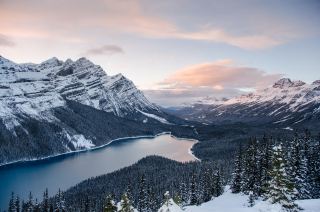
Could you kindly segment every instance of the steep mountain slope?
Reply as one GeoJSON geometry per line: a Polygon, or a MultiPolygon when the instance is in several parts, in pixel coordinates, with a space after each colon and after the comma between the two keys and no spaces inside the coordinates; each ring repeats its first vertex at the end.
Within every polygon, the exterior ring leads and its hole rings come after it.
{"type": "Polygon", "coordinates": [[[63,63],[55,58],[33,67],[16,64],[0,56],[0,165],[11,162],[22,160],[31,160],[84,149],[89,149],[103,145],[117,138],[146,135],[154,135],[175,128],[173,124],[186,123],[183,119],[166,114],[148,101],[132,82],[121,75],[107,76],[101,68],[82,58],[75,62],[68,60],[63,63]],[[161,123],[166,125],[153,125],[149,123],[161,123]],[[148,124],[141,123],[148,122],[148,124]]]}
{"type": "Polygon", "coordinates": [[[135,120],[147,123],[182,124],[184,124],[183,120],[168,115],[146,99],[142,92],[137,89],[133,83],[121,74],[118,74],[114,76],[108,76],[100,66],[94,64],[85,58],[81,58],[74,62],[69,59],[64,62],[60,61],[56,58],[51,59],[46,61],[37,66],[41,73],[47,75],[54,85],[54,90],[67,99],[76,101],[82,104],[88,105],[101,110],[112,113],[117,116],[135,120]]]}
{"type": "Polygon", "coordinates": [[[229,99],[213,100],[208,100],[203,102],[199,101],[191,104],[187,107],[172,113],[186,119],[208,123],[232,123],[241,122],[258,125],[272,124],[273,125],[294,125],[302,123],[315,124],[319,123],[320,117],[320,80],[316,80],[310,86],[300,81],[296,81],[292,82],[289,78],[282,78],[271,87],[238,97],[229,99]]]}

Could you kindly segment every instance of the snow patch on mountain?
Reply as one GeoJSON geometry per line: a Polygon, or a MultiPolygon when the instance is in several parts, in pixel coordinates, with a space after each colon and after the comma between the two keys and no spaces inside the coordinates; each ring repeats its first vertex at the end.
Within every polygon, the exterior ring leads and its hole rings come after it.
{"type": "Polygon", "coordinates": [[[140,110],[136,108],[136,110],[145,115],[146,116],[150,117],[151,118],[155,119],[164,124],[172,124],[170,123],[165,119],[160,117],[153,114],[151,114],[141,111],[140,110]]]}

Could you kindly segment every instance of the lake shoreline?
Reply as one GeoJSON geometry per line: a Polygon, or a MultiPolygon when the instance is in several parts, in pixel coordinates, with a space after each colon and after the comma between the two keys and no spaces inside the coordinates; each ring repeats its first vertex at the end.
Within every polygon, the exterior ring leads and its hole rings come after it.
{"type": "MultiPolygon", "coordinates": [[[[83,152],[95,150],[105,147],[115,141],[127,139],[149,138],[155,138],[162,135],[169,134],[174,138],[178,140],[187,140],[192,141],[199,142],[198,140],[186,138],[179,138],[172,135],[171,132],[163,132],[153,136],[147,135],[140,136],[126,137],[115,139],[106,144],[88,149],[79,150],[62,153],[41,158],[32,159],[28,159],[10,162],[8,163],[0,164],[0,167],[17,163],[31,162],[43,160],[52,158],[68,154],[83,152]]],[[[193,153],[191,149],[192,149],[193,145],[188,149],[188,153],[196,160],[200,162],[201,162],[201,159],[197,158],[193,153]]]]}

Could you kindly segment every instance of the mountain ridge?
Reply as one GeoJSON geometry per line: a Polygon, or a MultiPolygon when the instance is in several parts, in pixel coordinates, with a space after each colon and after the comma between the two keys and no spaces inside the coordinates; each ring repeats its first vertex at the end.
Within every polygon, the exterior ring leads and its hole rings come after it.
{"type": "Polygon", "coordinates": [[[309,85],[299,80],[293,82],[288,78],[282,78],[271,87],[263,89],[247,94],[242,95],[234,98],[224,99],[206,98],[196,101],[185,107],[177,111],[170,113],[186,119],[190,120],[208,123],[229,123],[242,122],[254,124],[270,124],[291,125],[308,120],[319,119],[320,113],[320,80],[315,81],[309,85]]]}

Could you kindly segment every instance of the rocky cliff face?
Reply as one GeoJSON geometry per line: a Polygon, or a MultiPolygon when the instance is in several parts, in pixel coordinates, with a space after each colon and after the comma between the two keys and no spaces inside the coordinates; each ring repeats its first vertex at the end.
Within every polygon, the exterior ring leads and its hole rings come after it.
{"type": "Polygon", "coordinates": [[[206,123],[229,123],[242,122],[254,124],[292,125],[312,120],[319,120],[320,114],[320,80],[315,81],[310,86],[300,81],[292,81],[287,78],[282,78],[271,87],[234,98],[217,100],[208,98],[202,101],[197,101],[182,109],[172,113],[189,120],[194,120],[206,123]]]}
{"type": "Polygon", "coordinates": [[[160,116],[163,114],[161,110],[146,99],[141,91],[138,90],[133,83],[121,74],[118,74],[114,76],[108,76],[100,66],[94,64],[85,58],[81,58],[76,61],[68,60],[64,62],[60,61],[56,58],[51,59],[46,61],[37,66],[40,71],[48,76],[55,86],[54,90],[66,98],[107,112],[111,112],[115,115],[140,121],[151,122],[158,122],[144,115],[140,111],[160,116]]]}

